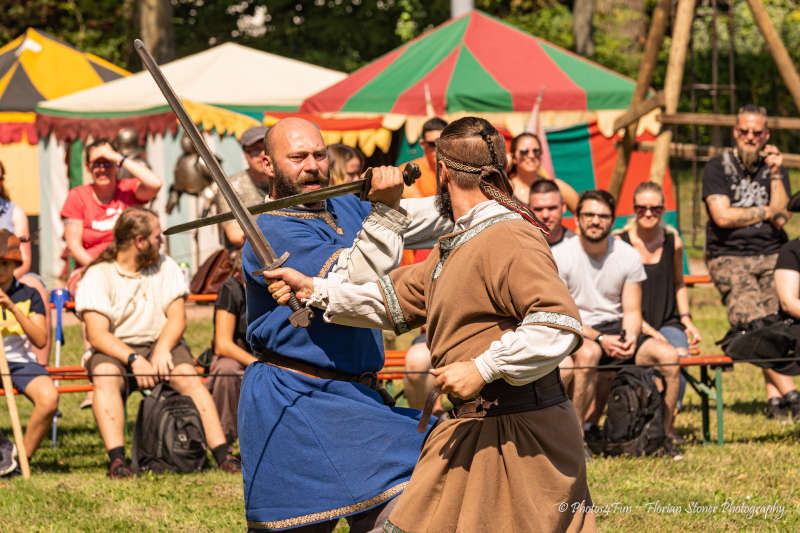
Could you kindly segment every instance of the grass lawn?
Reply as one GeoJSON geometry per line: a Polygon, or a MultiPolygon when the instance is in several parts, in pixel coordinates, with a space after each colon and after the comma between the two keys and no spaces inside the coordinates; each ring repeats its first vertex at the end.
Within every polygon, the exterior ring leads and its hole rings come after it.
{"type": "MultiPolygon", "coordinates": [[[[800,462],[800,424],[773,422],[763,417],[764,389],[760,369],[743,364],[724,374],[726,445],[702,445],[699,398],[688,388],[683,409],[675,424],[687,441],[680,462],[667,458],[596,458],[588,465],[589,481],[601,531],[737,531],[800,531],[800,487],[796,479],[800,462]]],[[[33,460],[31,480],[0,479],[0,531],[23,532],[78,531],[224,531],[245,529],[241,477],[222,473],[211,467],[199,474],[150,476],[128,481],[112,481],[106,477],[107,457],[90,411],[77,408],[84,395],[70,394],[61,396],[58,449],[52,450],[47,439],[33,460]]],[[[690,292],[694,317],[703,335],[702,354],[720,353],[713,340],[721,338],[728,326],[716,292],[712,287],[694,287],[690,292]]],[[[702,249],[691,248],[687,229],[691,223],[691,187],[688,174],[680,174],[681,224],[691,257],[702,259],[702,249]]],[[[211,330],[210,320],[192,320],[186,338],[196,356],[209,344],[211,330]]],[[[66,328],[66,341],[61,364],[79,364],[81,340],[78,327],[66,328]]],[[[135,393],[128,402],[129,429],[133,427],[140,396],[135,393]]],[[[0,432],[12,435],[6,408],[0,406],[0,432]]],[[[791,238],[800,234],[800,217],[795,217],[786,228],[791,238]]],[[[30,402],[18,396],[23,425],[30,414],[30,402]]],[[[397,339],[395,347],[406,347],[411,340],[408,334],[397,339]]],[[[800,173],[792,173],[793,189],[800,185],[800,173]]],[[[348,531],[343,521],[337,532],[348,531]]],[[[704,232],[698,233],[701,248],[704,232]]]]}

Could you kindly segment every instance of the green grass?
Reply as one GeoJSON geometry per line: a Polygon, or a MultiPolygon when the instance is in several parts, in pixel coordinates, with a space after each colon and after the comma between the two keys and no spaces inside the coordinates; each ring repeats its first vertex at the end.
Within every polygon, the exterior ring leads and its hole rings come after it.
{"type": "MultiPolygon", "coordinates": [[[[725,409],[725,446],[702,445],[700,403],[694,392],[687,391],[684,409],[677,419],[677,427],[687,440],[681,462],[666,458],[595,458],[588,466],[590,488],[596,505],[603,505],[610,512],[597,516],[601,531],[633,531],[647,527],[654,531],[800,531],[800,489],[796,480],[800,454],[800,425],[766,420],[761,413],[764,405],[763,379],[758,368],[742,364],[733,371],[724,373],[725,409]],[[775,504],[784,506],[783,518],[732,512],[730,506],[775,504]],[[720,506],[716,512],[689,514],[690,505],[720,506]],[[661,505],[660,512],[646,510],[648,503],[661,505]],[[664,512],[663,508],[679,509],[677,513],[664,512]]],[[[200,531],[244,530],[245,526],[241,478],[218,472],[214,467],[193,475],[146,476],[137,480],[113,481],[106,478],[107,458],[90,411],[77,408],[84,395],[70,394],[61,396],[58,449],[51,450],[47,439],[33,460],[31,479],[0,479],[0,530],[15,532],[88,531],[171,531],[185,529],[200,531]]],[[[691,290],[694,314],[704,337],[701,347],[704,353],[718,353],[713,343],[728,328],[714,288],[700,287],[691,290]]],[[[211,332],[209,320],[191,321],[186,337],[195,355],[208,344],[211,332]]],[[[79,361],[80,332],[76,327],[66,328],[67,339],[61,364],[75,364],[79,361]]],[[[140,397],[135,393],[128,402],[128,418],[131,429],[140,397]]],[[[5,409],[0,407],[0,431],[10,436],[10,423],[5,409]]],[[[18,396],[23,424],[30,411],[30,402],[18,396]]],[[[405,348],[413,335],[405,335],[394,341],[394,347],[405,348]]],[[[348,530],[343,521],[337,532],[348,530]]]]}

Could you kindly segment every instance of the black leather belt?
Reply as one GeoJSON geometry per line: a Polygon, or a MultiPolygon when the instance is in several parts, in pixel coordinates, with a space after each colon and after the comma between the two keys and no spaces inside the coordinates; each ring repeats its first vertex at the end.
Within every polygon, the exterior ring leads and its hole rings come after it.
{"type": "Polygon", "coordinates": [[[520,386],[513,386],[501,379],[488,384],[483,388],[477,398],[465,401],[455,398],[451,398],[454,407],[450,414],[454,418],[478,418],[504,415],[541,409],[561,403],[568,399],[559,371],[557,368],[540,379],[528,384],[520,386]]]}

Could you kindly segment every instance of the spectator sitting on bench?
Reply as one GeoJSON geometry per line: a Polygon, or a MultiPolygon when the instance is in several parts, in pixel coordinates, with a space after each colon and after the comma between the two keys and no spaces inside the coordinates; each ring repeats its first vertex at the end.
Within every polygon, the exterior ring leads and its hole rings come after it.
{"type": "MultiPolygon", "coordinates": [[[[576,367],[611,367],[623,364],[665,364],[658,369],[666,378],[665,411],[665,430],[667,435],[674,438],[673,415],[679,388],[679,373],[677,350],[667,342],[641,334],[642,315],[641,284],[646,278],[641,258],[634,248],[618,239],[608,238],[614,221],[615,200],[607,191],[591,190],[581,194],[577,208],[577,215],[580,234],[556,247],[553,252],[559,271],[579,309],[583,324],[584,344],[573,355],[576,367]]],[[[573,401],[580,421],[586,422],[588,410],[597,390],[597,368],[573,369],[573,401]]],[[[604,402],[598,400],[595,414],[598,419],[604,402]]]]}
{"type": "Polygon", "coordinates": [[[2,326],[0,330],[13,386],[33,402],[34,407],[25,432],[24,443],[28,458],[32,456],[46,433],[58,406],[58,393],[44,365],[47,361],[38,360],[33,348],[45,345],[49,334],[45,326],[45,309],[44,304],[37,290],[21,283],[14,277],[14,270],[22,264],[22,257],[19,238],[6,229],[0,229],[0,311],[2,326]]]}
{"type": "Polygon", "coordinates": [[[246,367],[257,359],[252,354],[251,348],[246,339],[247,325],[245,293],[240,254],[235,254],[233,264],[233,276],[225,281],[220,288],[214,308],[214,332],[212,340],[213,356],[206,385],[213,397],[227,442],[231,444],[238,438],[237,423],[238,403],[243,373],[246,367]]]}
{"type": "MultiPolygon", "coordinates": [[[[529,206],[540,222],[544,224],[550,232],[546,238],[551,250],[560,245],[567,239],[574,237],[575,233],[562,225],[563,216],[567,208],[557,184],[553,180],[540,179],[532,184],[530,189],[529,206]]],[[[572,368],[574,364],[572,356],[567,354],[559,365],[562,380],[567,388],[571,390],[572,380],[572,368]]]]}
{"type": "MultiPolygon", "coordinates": [[[[788,172],[783,166],[781,153],[776,146],[766,144],[770,137],[766,110],[762,107],[750,104],[739,109],[733,131],[735,142],[734,148],[710,159],[703,170],[703,197],[709,214],[706,231],[706,261],[710,277],[720,294],[733,330],[756,329],[763,320],[775,319],[779,310],[774,271],[780,247],[788,240],[783,228],[790,216],[786,209],[790,187],[788,172]]],[[[787,411],[782,398],[796,387],[790,377],[776,372],[772,369],[763,368],[768,401],[766,416],[770,418],[786,418],[787,411]]]]}
{"type": "Polygon", "coordinates": [[[221,469],[232,473],[240,471],[239,461],[229,453],[213,399],[196,374],[191,353],[182,338],[186,325],[184,301],[188,291],[181,271],[173,259],[159,254],[163,238],[156,213],[141,207],[129,207],[120,215],[113,229],[114,240],[87,268],[76,294],[76,311],[85,322],[88,339],[93,349],[87,366],[95,389],[93,411],[110,460],[109,477],[114,478],[130,477],[132,472],[125,462],[123,402],[132,388],[149,389],[160,381],[168,381],[176,391],[190,396],[199,411],[208,445],[221,469]],[[123,374],[133,374],[136,378],[122,378],[123,374]]]}
{"type": "MultiPolygon", "coordinates": [[[[689,346],[695,346],[701,339],[700,331],[694,325],[689,308],[688,290],[684,282],[683,267],[683,241],[674,229],[663,224],[664,196],[661,186],[653,182],[643,182],[637,186],[634,192],[634,209],[635,215],[617,236],[635,248],[642,258],[647,278],[642,284],[642,310],[643,316],[642,333],[670,344],[677,349],[679,357],[689,356],[689,346]]],[[[681,379],[678,407],[685,391],[685,380],[681,379]]]]}

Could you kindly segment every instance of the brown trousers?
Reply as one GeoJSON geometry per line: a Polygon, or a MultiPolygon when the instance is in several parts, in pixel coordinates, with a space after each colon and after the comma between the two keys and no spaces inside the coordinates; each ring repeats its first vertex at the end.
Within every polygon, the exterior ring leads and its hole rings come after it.
{"type": "Polygon", "coordinates": [[[242,378],[245,367],[237,361],[231,358],[215,355],[212,360],[206,385],[212,396],[217,409],[227,444],[232,444],[238,437],[237,414],[242,378]]]}

